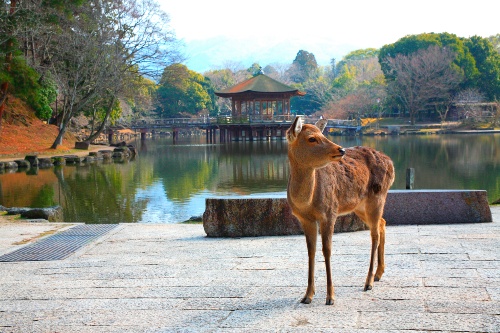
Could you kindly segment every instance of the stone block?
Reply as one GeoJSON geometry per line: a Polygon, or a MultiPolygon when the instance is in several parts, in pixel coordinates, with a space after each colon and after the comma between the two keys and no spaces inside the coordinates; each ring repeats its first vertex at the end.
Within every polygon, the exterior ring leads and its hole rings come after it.
{"type": "Polygon", "coordinates": [[[25,159],[23,160],[15,160],[14,162],[18,164],[18,168],[21,169],[30,168],[31,166],[29,161],[25,159]]]}
{"type": "Polygon", "coordinates": [[[66,161],[65,157],[61,156],[54,156],[56,157],[52,157],[53,164],[57,166],[64,165],[66,165],[66,161]]]}
{"type": "Polygon", "coordinates": [[[95,158],[96,160],[100,160],[103,159],[103,155],[101,151],[96,151],[92,152],[89,152],[89,156],[91,156],[95,158]]]}
{"type": "Polygon", "coordinates": [[[14,207],[10,208],[3,207],[3,210],[7,211],[7,215],[19,215],[24,218],[31,219],[43,219],[47,220],[51,222],[59,222],[63,221],[63,210],[61,206],[52,206],[54,207],[42,208],[14,207]]]}
{"type": "Polygon", "coordinates": [[[64,157],[66,160],[66,164],[79,164],[84,161],[84,157],[82,157],[75,155],[65,155],[64,157]]]}
{"type": "Polygon", "coordinates": [[[41,168],[49,168],[53,166],[53,163],[51,158],[39,158],[38,160],[39,162],[38,167],[41,168]]]}
{"type": "Polygon", "coordinates": [[[136,150],[135,146],[131,145],[126,146],[129,148],[130,153],[131,157],[133,157],[137,156],[137,148],[136,150]]]}
{"type": "Polygon", "coordinates": [[[384,217],[389,225],[424,224],[474,223],[479,222],[492,222],[492,217],[487,197],[487,192],[479,190],[391,190],[388,195],[384,212],[384,217]]]}
{"type": "Polygon", "coordinates": [[[108,160],[106,159],[111,159],[113,154],[113,151],[109,150],[101,150],[99,151],[102,155],[103,159],[108,160]]]}
{"type": "Polygon", "coordinates": [[[18,168],[18,164],[15,162],[12,161],[8,162],[4,162],[4,169],[9,170],[17,170],[18,168]]]}
{"type": "Polygon", "coordinates": [[[75,142],[75,149],[88,150],[90,145],[90,143],[88,142],[75,142]]]}
{"type": "Polygon", "coordinates": [[[27,155],[26,157],[25,155],[25,160],[29,161],[31,167],[39,166],[38,165],[38,156],[36,155],[27,155]]]}
{"type": "MultiPolygon", "coordinates": [[[[388,225],[469,223],[492,222],[492,215],[487,200],[486,191],[450,190],[391,190],[388,195],[384,215],[388,225]]],[[[292,214],[285,197],[281,198],[206,198],[206,210],[203,215],[203,226],[208,237],[236,237],[257,236],[288,235],[301,234],[302,230],[300,224],[292,214]]],[[[336,218],[335,233],[364,230],[368,229],[354,213],[336,218]]]]}
{"type": "Polygon", "coordinates": [[[130,150],[129,147],[125,146],[119,146],[121,147],[116,147],[113,152],[113,156],[114,158],[119,156],[117,153],[123,154],[121,155],[123,156],[118,158],[122,158],[129,157],[132,155],[130,150]]]}
{"type": "Polygon", "coordinates": [[[84,161],[86,163],[90,163],[88,164],[96,162],[96,158],[94,156],[90,156],[90,155],[86,157],[85,156],[84,161]]]}
{"type": "MultiPolygon", "coordinates": [[[[260,236],[291,235],[297,235],[303,233],[300,223],[292,214],[286,198],[258,198],[236,199],[214,199],[208,198],[206,201],[206,209],[203,215],[203,224],[205,231],[209,237],[237,237],[260,236]]],[[[339,217],[335,225],[335,232],[345,232],[363,230],[367,230],[364,224],[356,215],[352,214],[339,217]]]]}
{"type": "Polygon", "coordinates": [[[116,159],[124,159],[126,156],[127,155],[123,152],[119,151],[114,151],[112,155],[113,158],[116,159]]]}

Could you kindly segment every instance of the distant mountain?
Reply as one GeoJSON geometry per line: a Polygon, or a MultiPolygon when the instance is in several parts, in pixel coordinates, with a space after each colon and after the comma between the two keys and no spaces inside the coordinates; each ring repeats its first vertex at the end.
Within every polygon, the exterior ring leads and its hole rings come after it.
{"type": "Polygon", "coordinates": [[[204,40],[199,40],[185,41],[187,59],[185,63],[189,69],[202,73],[208,70],[222,68],[225,63],[229,61],[233,63],[240,63],[245,67],[250,67],[254,62],[259,63],[263,68],[267,65],[275,63],[286,64],[291,64],[295,58],[299,50],[305,50],[314,54],[319,65],[329,65],[332,58],[340,61],[345,54],[362,47],[351,45],[337,45],[333,44],[326,39],[321,40],[312,38],[307,41],[290,38],[279,40],[274,40],[266,38],[258,39],[237,39],[220,36],[204,40]]]}

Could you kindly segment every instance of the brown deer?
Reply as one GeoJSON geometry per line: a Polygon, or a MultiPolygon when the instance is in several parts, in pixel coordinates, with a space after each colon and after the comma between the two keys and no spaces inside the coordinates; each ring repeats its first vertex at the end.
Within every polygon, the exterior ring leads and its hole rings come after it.
{"type": "Polygon", "coordinates": [[[296,117],[291,127],[287,130],[288,152],[290,167],[290,174],[287,191],[287,199],[293,214],[301,223],[306,239],[309,260],[308,287],[301,303],[310,304],[315,293],[314,273],[316,245],[319,225],[322,241],[322,249],[325,261],[327,281],[326,305],[332,305],[334,301],[334,289],[331,272],[331,253],[334,225],[337,217],[353,212],[369,227],[372,241],[370,262],[364,290],[371,290],[374,282],[380,280],[384,272],[385,221],[382,217],[387,194],[394,180],[394,168],[391,159],[384,154],[368,147],[356,147],[345,149],[327,139],[322,133],[327,124],[327,120],[321,119],[315,125],[303,124],[301,117],[296,117]],[[374,274],[374,260],[378,252],[378,263],[374,274]]]}

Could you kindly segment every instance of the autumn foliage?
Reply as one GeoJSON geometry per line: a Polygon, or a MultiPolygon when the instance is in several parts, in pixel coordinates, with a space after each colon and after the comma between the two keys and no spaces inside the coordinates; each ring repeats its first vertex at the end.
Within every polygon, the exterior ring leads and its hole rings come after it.
{"type": "Polygon", "coordinates": [[[6,109],[3,118],[3,125],[0,134],[0,155],[21,155],[35,152],[42,153],[63,153],[73,147],[76,140],[72,134],[67,134],[64,140],[63,145],[56,150],[49,148],[59,132],[57,126],[47,124],[36,117],[34,112],[26,103],[15,97],[9,96],[6,105],[6,109]]]}

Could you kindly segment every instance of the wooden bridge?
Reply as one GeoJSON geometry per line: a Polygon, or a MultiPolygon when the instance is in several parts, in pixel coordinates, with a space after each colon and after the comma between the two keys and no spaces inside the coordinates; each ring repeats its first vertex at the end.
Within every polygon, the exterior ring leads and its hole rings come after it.
{"type": "MultiPolygon", "coordinates": [[[[231,116],[184,118],[152,119],[143,119],[132,122],[130,128],[135,131],[141,133],[141,137],[145,138],[148,133],[153,134],[167,132],[171,132],[174,141],[176,141],[180,131],[197,128],[205,131],[207,139],[207,143],[216,143],[218,136],[219,142],[238,141],[247,141],[277,139],[285,139],[285,133],[295,118],[295,115],[276,115],[272,116],[268,115],[258,116],[252,115],[251,116],[235,117],[231,116]]],[[[335,128],[345,130],[354,133],[360,131],[361,127],[355,120],[328,119],[327,130],[335,128]]],[[[306,123],[315,123],[319,118],[303,116],[306,123]]]]}

